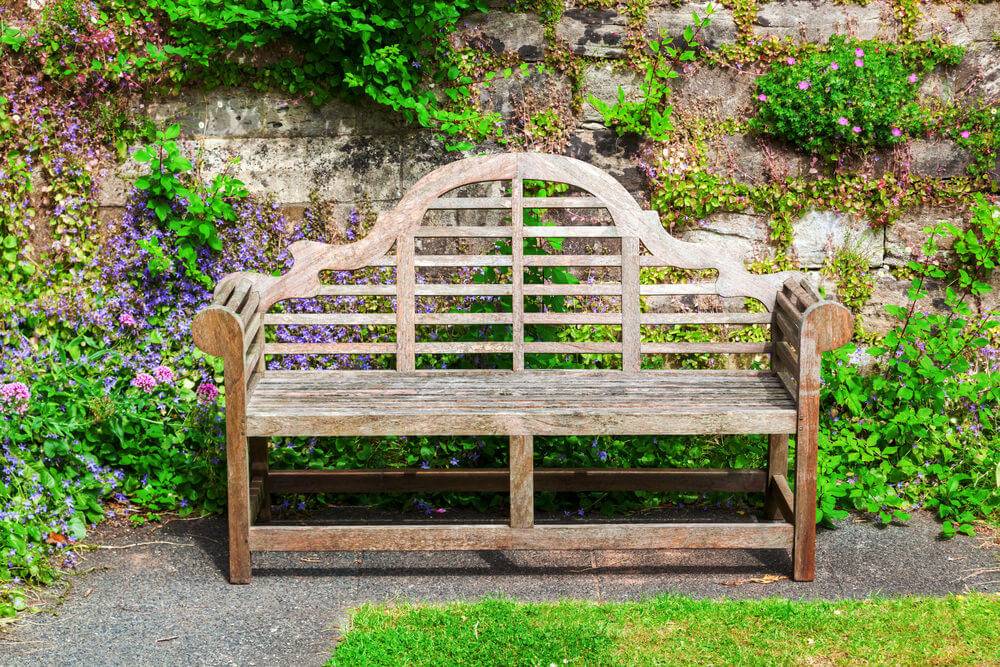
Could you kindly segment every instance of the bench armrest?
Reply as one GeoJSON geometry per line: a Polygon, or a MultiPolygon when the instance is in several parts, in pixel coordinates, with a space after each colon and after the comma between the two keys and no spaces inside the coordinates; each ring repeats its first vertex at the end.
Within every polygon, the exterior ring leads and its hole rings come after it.
{"type": "Polygon", "coordinates": [[[226,276],[217,286],[211,303],[197,313],[192,324],[193,339],[198,348],[210,355],[224,358],[227,388],[232,374],[237,371],[241,378],[232,377],[233,381],[248,381],[261,363],[263,348],[263,336],[260,279],[266,277],[251,273],[237,273],[226,276]]]}
{"type": "Polygon", "coordinates": [[[854,319],[852,313],[840,303],[822,299],[804,277],[796,276],[787,280],[777,295],[772,320],[772,367],[797,402],[818,398],[821,353],[841,346],[850,341],[854,330],[854,319]]]}

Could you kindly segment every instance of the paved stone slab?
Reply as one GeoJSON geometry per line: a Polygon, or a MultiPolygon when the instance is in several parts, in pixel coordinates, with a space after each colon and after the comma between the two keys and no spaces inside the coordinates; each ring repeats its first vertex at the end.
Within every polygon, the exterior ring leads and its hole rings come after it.
{"type": "MultiPolygon", "coordinates": [[[[854,519],[819,533],[817,581],[799,584],[783,579],[760,583],[789,572],[789,554],[778,551],[678,551],[347,553],[255,554],[253,584],[233,587],[225,581],[225,525],[222,518],[174,522],[162,527],[133,530],[106,540],[106,546],[125,547],[87,553],[80,568],[93,571],[74,579],[65,601],[50,612],[23,618],[0,636],[0,665],[140,665],[321,665],[329,655],[337,638],[345,631],[350,608],[365,602],[475,600],[495,593],[525,600],[591,599],[632,601],[667,591],[703,597],[861,598],[872,595],[941,594],[975,591],[1000,592],[998,551],[977,539],[938,540],[938,523],[920,512],[909,525],[880,528],[854,519]]],[[[709,518],[713,513],[697,510],[683,518],[709,518]]]]}

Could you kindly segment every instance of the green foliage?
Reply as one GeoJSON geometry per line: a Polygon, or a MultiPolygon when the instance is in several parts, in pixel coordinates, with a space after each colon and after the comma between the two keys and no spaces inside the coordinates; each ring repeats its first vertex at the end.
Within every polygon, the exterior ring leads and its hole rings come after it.
{"type": "Polygon", "coordinates": [[[970,228],[964,232],[948,224],[924,230],[930,235],[922,251],[928,260],[909,264],[914,276],[907,306],[885,306],[900,323],[876,346],[867,351],[874,365],[867,371],[860,367],[865,355],[859,350],[843,349],[834,353],[834,362],[824,368],[823,400],[827,408],[820,442],[822,475],[827,481],[820,491],[826,519],[844,515],[833,505],[876,513],[883,522],[906,517],[901,508],[924,501],[945,520],[943,532],[948,537],[958,531],[972,535],[974,518],[1000,511],[1000,435],[997,410],[1000,400],[1000,356],[989,338],[1000,326],[997,312],[978,315],[971,310],[969,298],[990,291],[984,279],[1000,262],[1000,208],[977,196],[970,228]],[[944,283],[947,313],[925,312],[919,308],[931,282],[944,283]],[[948,271],[936,261],[939,234],[952,237],[959,264],[948,271]]]}
{"type": "Polygon", "coordinates": [[[916,92],[924,75],[940,63],[954,63],[960,60],[962,51],[956,47],[928,47],[922,50],[890,47],[877,41],[855,41],[834,35],[827,50],[801,56],[801,60],[791,56],[771,67],[770,71],[758,79],[758,112],[750,121],[751,128],[783,140],[805,151],[834,159],[843,151],[862,152],[872,148],[889,146],[904,140],[903,131],[910,117],[917,113],[916,92]]]}
{"type": "Polygon", "coordinates": [[[151,256],[148,266],[152,275],[159,275],[171,269],[170,255],[175,254],[181,261],[188,275],[201,281],[207,286],[211,286],[211,281],[198,267],[198,250],[204,246],[215,252],[222,249],[216,225],[220,222],[234,222],[235,216],[231,201],[246,197],[248,193],[243,183],[226,172],[217,174],[209,185],[204,185],[201,180],[190,178],[194,166],[181,152],[176,142],[180,132],[179,125],[173,125],[165,130],[157,132],[155,142],[135,152],[133,157],[137,162],[149,165],[149,172],[135,180],[135,187],[146,194],[146,206],[155,213],[161,225],[173,232],[174,248],[163,248],[157,238],[145,241],[143,247],[151,256]]]}
{"type": "Polygon", "coordinates": [[[253,60],[254,81],[262,80],[320,104],[338,95],[364,95],[403,114],[408,121],[438,128],[450,135],[468,131],[488,133],[491,128],[472,110],[447,110],[433,88],[435,84],[455,84],[442,88],[443,99],[452,102],[468,97],[471,79],[461,75],[458,63],[453,60],[446,38],[464,11],[485,9],[481,0],[460,0],[456,2],[385,0],[288,0],[280,3],[267,0],[151,0],[150,7],[164,11],[171,21],[169,33],[175,42],[166,51],[195,66],[196,74],[209,82],[240,83],[249,70],[234,63],[229,54],[238,53],[253,60]]]}
{"type": "Polygon", "coordinates": [[[593,96],[589,98],[590,104],[602,115],[605,125],[614,129],[619,136],[632,134],[658,141],[665,141],[673,131],[672,110],[669,100],[672,90],[669,86],[670,81],[678,76],[673,64],[694,61],[698,45],[695,38],[701,31],[709,26],[714,9],[710,2],[706,8],[706,16],[702,19],[696,12],[691,15],[695,27],[688,26],[683,33],[684,44],[679,48],[672,45],[672,38],[663,36],[648,43],[649,51],[645,58],[643,80],[640,86],[640,99],[636,101],[627,100],[623,87],[618,87],[617,102],[609,104],[593,96]]]}
{"type": "Polygon", "coordinates": [[[855,250],[848,243],[833,254],[826,262],[821,270],[822,274],[835,280],[837,285],[837,300],[844,304],[856,314],[855,321],[856,327],[860,327],[860,318],[856,315],[868,302],[874,290],[874,278],[869,272],[869,261],[855,250]]]}

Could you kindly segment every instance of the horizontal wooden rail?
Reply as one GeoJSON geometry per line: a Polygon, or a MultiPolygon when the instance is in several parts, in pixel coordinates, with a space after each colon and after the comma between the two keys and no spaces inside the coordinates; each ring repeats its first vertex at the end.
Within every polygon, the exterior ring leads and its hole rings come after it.
{"type": "Polygon", "coordinates": [[[419,313],[414,316],[414,323],[418,325],[479,325],[512,324],[512,313],[419,313]]]}
{"type": "Polygon", "coordinates": [[[396,325],[396,314],[387,313],[280,313],[278,314],[267,314],[263,316],[265,326],[266,325],[396,325]]]}
{"type": "Polygon", "coordinates": [[[491,550],[599,550],[692,548],[697,549],[740,548],[789,548],[794,526],[784,522],[739,522],[735,523],[675,523],[539,525],[529,528],[513,528],[503,525],[430,525],[306,526],[272,525],[250,526],[249,541],[251,551],[314,551],[401,550],[441,551],[474,549],[491,550]]]}
{"type": "Polygon", "coordinates": [[[771,315],[767,313],[715,313],[692,312],[688,313],[643,313],[641,317],[641,323],[651,325],[717,324],[737,324],[741,325],[758,324],[768,324],[771,320],[771,315]]]}
{"type": "MultiPolygon", "coordinates": [[[[356,493],[453,491],[458,492],[505,492],[509,490],[509,476],[507,468],[495,469],[404,470],[394,469],[368,470],[273,470],[268,473],[268,487],[271,493],[356,493]]],[[[670,491],[760,493],[765,491],[768,477],[766,469],[534,469],[535,492],[602,491],[670,491]]]]}
{"type": "MultiPolygon", "coordinates": [[[[510,210],[512,206],[512,198],[508,197],[441,197],[429,202],[427,210],[467,210],[471,209],[488,210],[510,210]]],[[[579,197],[527,197],[523,200],[525,209],[556,208],[607,208],[599,198],[587,196],[579,197]]]]}
{"type": "Polygon", "coordinates": [[[621,267],[621,255],[525,255],[523,259],[524,265],[530,267],[571,267],[606,266],[621,267]]]}
{"type": "Polygon", "coordinates": [[[574,354],[578,353],[601,354],[622,354],[622,346],[621,342],[570,342],[527,342],[524,346],[525,353],[542,354],[574,354]]]}
{"type": "Polygon", "coordinates": [[[545,226],[523,227],[523,237],[544,238],[620,238],[620,233],[617,227],[611,226],[545,226]]]}
{"type": "Polygon", "coordinates": [[[264,350],[266,355],[328,354],[394,354],[397,348],[396,343],[357,343],[267,343],[264,350]]]}
{"type": "Polygon", "coordinates": [[[511,236],[513,229],[509,226],[430,226],[425,225],[417,228],[414,233],[414,237],[474,238],[507,238],[511,236]]]}
{"type": "Polygon", "coordinates": [[[765,354],[770,352],[771,346],[767,343],[729,343],[721,342],[687,343],[642,343],[641,352],[649,354],[765,354]]]}
{"type": "Polygon", "coordinates": [[[397,290],[397,286],[391,284],[387,285],[379,284],[359,284],[355,285],[322,285],[316,289],[316,296],[394,296],[397,290]]]}

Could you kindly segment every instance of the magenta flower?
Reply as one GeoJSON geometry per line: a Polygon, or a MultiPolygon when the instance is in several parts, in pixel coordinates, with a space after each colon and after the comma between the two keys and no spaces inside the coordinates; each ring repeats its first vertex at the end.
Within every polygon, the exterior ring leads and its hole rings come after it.
{"type": "Polygon", "coordinates": [[[897,137],[901,137],[902,133],[901,129],[895,127],[891,129],[892,136],[897,137]]]}
{"type": "Polygon", "coordinates": [[[157,383],[156,379],[148,373],[141,372],[136,374],[136,375],[131,382],[131,385],[148,394],[152,392],[157,383]]]}
{"type": "Polygon", "coordinates": [[[916,83],[918,79],[917,74],[913,73],[912,73],[908,76],[908,82],[912,84],[916,83]]]}
{"type": "Polygon", "coordinates": [[[859,58],[863,58],[865,54],[865,52],[860,48],[856,48],[855,53],[855,55],[859,58]]]}
{"type": "Polygon", "coordinates": [[[796,58],[790,56],[786,58],[786,63],[789,65],[795,65],[796,63],[796,58]]]}
{"type": "Polygon", "coordinates": [[[758,100],[762,102],[766,102],[768,98],[765,94],[761,93],[757,97],[758,100]]]}
{"type": "Polygon", "coordinates": [[[839,125],[844,126],[848,125],[849,123],[848,119],[845,117],[841,116],[837,121],[839,125]]]}
{"type": "Polygon", "coordinates": [[[805,90],[809,89],[811,83],[807,80],[803,80],[798,83],[798,88],[801,90],[805,90]]]}
{"type": "Polygon", "coordinates": [[[18,414],[23,414],[27,411],[29,402],[31,398],[31,392],[27,385],[22,382],[14,382],[0,385],[0,402],[5,408],[9,408],[18,414]]]}
{"type": "Polygon", "coordinates": [[[215,403],[219,395],[219,392],[216,386],[210,382],[203,382],[196,388],[196,395],[199,403],[203,405],[209,405],[215,403]]]}
{"type": "Polygon", "coordinates": [[[834,61],[828,66],[832,70],[838,70],[839,68],[839,64],[835,61],[834,61]]]}
{"type": "Polygon", "coordinates": [[[860,68],[864,66],[864,62],[863,60],[859,58],[854,61],[855,66],[860,68]]]}
{"type": "Polygon", "coordinates": [[[858,126],[854,126],[853,128],[852,126],[852,131],[856,134],[860,133],[861,132],[861,128],[858,126]]]}
{"type": "Polygon", "coordinates": [[[121,325],[129,327],[136,327],[138,324],[135,318],[132,314],[127,312],[124,312],[119,315],[118,320],[121,325]]]}
{"type": "Polygon", "coordinates": [[[160,365],[155,368],[152,373],[154,377],[159,383],[170,384],[174,381],[174,374],[172,370],[166,366],[160,365]]]}
{"type": "Polygon", "coordinates": [[[970,131],[966,130],[964,130],[960,132],[960,137],[964,139],[968,139],[970,136],[970,131]]]}

